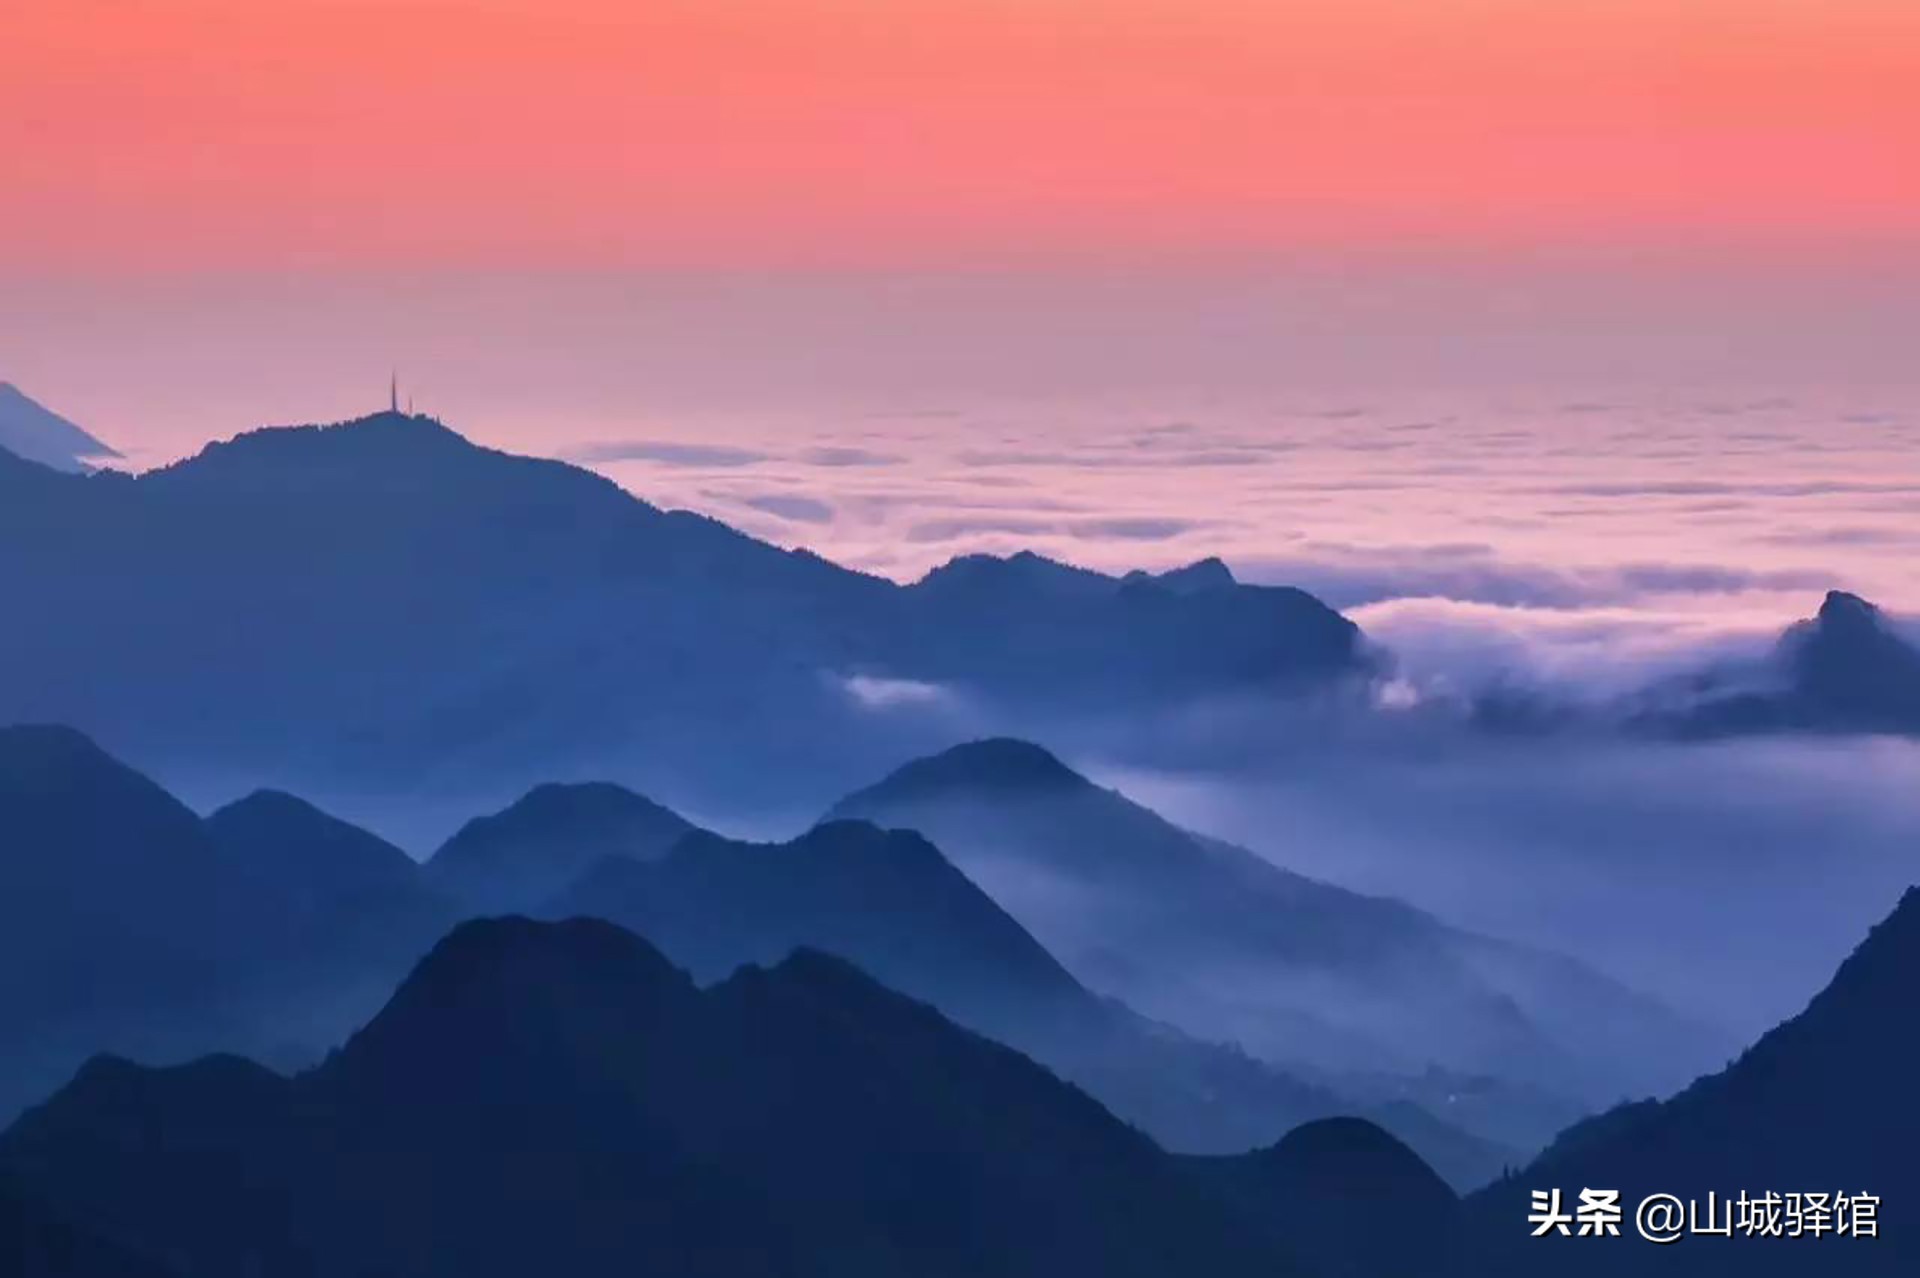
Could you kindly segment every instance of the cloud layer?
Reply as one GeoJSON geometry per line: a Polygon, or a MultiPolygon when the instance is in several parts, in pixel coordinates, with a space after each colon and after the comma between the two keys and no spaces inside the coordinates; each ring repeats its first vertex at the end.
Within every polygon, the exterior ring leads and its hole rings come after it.
{"type": "Polygon", "coordinates": [[[1848,587],[1897,607],[1920,608],[1920,529],[1910,515],[1920,497],[1910,462],[1920,449],[1920,402],[1891,393],[1852,399],[1676,397],[1647,405],[1551,398],[1536,404],[1393,397],[1386,404],[1222,401],[1160,412],[1081,401],[858,415],[842,424],[778,417],[626,442],[601,441],[574,451],[651,499],[697,507],[786,544],[800,544],[855,566],[909,580],[956,554],[1034,549],[1102,569],[1163,568],[1218,554],[1245,579],[1305,586],[1341,608],[1428,597],[1518,609],[1658,608],[1800,616],[1825,588],[1848,587]]]}

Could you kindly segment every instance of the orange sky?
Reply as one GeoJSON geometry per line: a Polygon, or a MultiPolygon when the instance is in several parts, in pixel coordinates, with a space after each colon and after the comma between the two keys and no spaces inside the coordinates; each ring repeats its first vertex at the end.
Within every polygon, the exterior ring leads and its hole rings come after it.
{"type": "Polygon", "coordinates": [[[0,270],[213,271],[410,264],[458,268],[935,266],[990,261],[1246,259],[1336,248],[1448,251],[1625,243],[1688,253],[1709,249],[1856,258],[1920,252],[1920,4],[1906,0],[271,0],[14,0],[0,45],[0,148],[8,168],[0,216],[0,270]]]}

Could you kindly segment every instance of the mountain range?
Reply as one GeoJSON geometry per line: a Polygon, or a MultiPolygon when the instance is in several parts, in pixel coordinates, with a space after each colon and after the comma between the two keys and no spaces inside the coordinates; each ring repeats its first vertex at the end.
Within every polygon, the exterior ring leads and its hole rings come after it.
{"type": "Polygon", "coordinates": [[[959,704],[1039,715],[1079,713],[1252,691],[1308,692],[1367,675],[1373,659],[1353,623],[1298,590],[1243,585],[1221,570],[1115,579],[1026,555],[964,558],[905,587],[759,542],[701,515],[658,509],[585,469],[483,449],[427,417],[386,413],[335,426],[263,429],[211,446],[184,462],[142,474],[69,475],[14,460],[0,467],[0,599],[37,624],[0,631],[0,721],[69,723],[176,776],[246,777],[278,788],[499,795],[586,770],[636,781],[651,792],[814,802],[941,740],[951,726],[861,697],[867,687],[936,689],[959,704]]]}
{"type": "Polygon", "coordinates": [[[378,1014],[320,1066],[289,1076],[228,1056],[158,1070],[103,1056],[0,1135],[0,1241],[24,1257],[23,1278],[433,1275],[674,1273],[727,1275],[1260,1273],[1356,1278],[1652,1273],[1686,1275],[1908,1274],[1920,1258],[1900,1207],[1919,1189],[1908,1152],[1920,1131],[1911,991],[1920,962],[1920,890],[1874,931],[1806,1009],[1728,1066],[1663,1102],[1642,1102],[1574,1127],[1532,1166],[1460,1202],[1420,1159],[1371,1123],[1337,1118],[1303,1125],[1272,1146],[1230,1158],[1171,1157],[1068,1083],[835,959],[806,949],[702,988],[642,939],[602,920],[491,919],[460,925],[411,971],[378,1014]],[[1876,1237],[1694,1237],[1665,1248],[1633,1236],[1633,1205],[1652,1192],[1704,1200],[1709,1189],[1725,1201],[1741,1191],[1874,1197],[1876,1237]],[[1618,1188],[1628,1209],[1622,1237],[1530,1237],[1533,1191],[1618,1188]]]}
{"type": "MultiPolygon", "coordinates": [[[[358,806],[444,814],[470,811],[557,778],[611,776],[700,810],[731,811],[747,800],[784,819],[897,763],[992,729],[1033,733],[1174,722],[1185,709],[1280,702],[1366,712],[1369,689],[1393,664],[1351,621],[1299,589],[1243,584],[1217,559],[1164,573],[1109,576],[1027,554],[963,556],[904,586],[766,544],[701,515],[657,508],[584,468],[481,448],[431,418],[388,412],[336,425],[257,429],[146,474],[69,474],[0,451],[0,600],[37,624],[0,630],[0,722],[68,722],[195,791],[245,785],[353,797],[358,806]]],[[[1654,700],[1609,707],[1604,721],[1690,735],[1764,731],[1917,731],[1914,648],[1862,601],[1836,594],[1763,671],[1705,670],[1654,700]]],[[[1472,706],[1468,720],[1503,730],[1557,728],[1592,715],[1497,695],[1472,706]]]]}
{"type": "Polygon", "coordinates": [[[233,1057],[158,1071],[103,1057],[0,1138],[0,1165],[59,1210],[94,1223],[115,1244],[172,1261],[198,1278],[405,1273],[419,1278],[533,1274],[836,1275],[1280,1274],[1299,1272],[1288,1258],[1188,1179],[1181,1165],[1081,1094],[1014,1052],[972,1035],[836,960],[808,951],[702,990],[642,940],[607,923],[501,920],[465,924],[439,944],[370,1023],[324,1065],[290,1079],[233,1057]]]}
{"type": "Polygon", "coordinates": [[[885,982],[1051,1065],[1169,1145],[1191,1151],[1239,1151],[1274,1140],[1299,1121],[1351,1111],[1376,1115],[1464,1187],[1485,1183],[1520,1155],[1415,1106],[1349,1096],[1146,1019],[1090,992],[925,839],[850,821],[821,827],[781,848],[726,841],[617,786],[542,785],[501,813],[471,821],[423,867],[392,845],[284,793],[256,792],[201,819],[70,729],[18,728],[0,731],[0,758],[17,789],[0,791],[0,826],[11,833],[0,866],[10,925],[0,940],[0,969],[18,975],[0,1019],[0,1108],[11,1108],[50,1088],[88,1054],[107,1048],[149,1059],[180,1060],[216,1049],[245,1051],[290,1066],[310,1061],[376,1008],[393,981],[436,935],[476,909],[601,916],[644,929],[706,982],[809,946],[852,960],[885,982]]]}
{"type": "MultiPolygon", "coordinates": [[[[904,586],[756,541],[706,517],[656,508],[582,468],[482,449],[432,419],[393,412],[333,426],[257,430],[145,475],[89,470],[100,442],[0,383],[0,606],[0,725],[0,747],[0,1123],[40,1099],[0,1135],[0,1260],[27,1278],[310,1278],[551,1273],[1047,1275],[1183,1272],[1365,1278],[1609,1273],[1897,1275],[1920,1270],[1899,1206],[1914,1196],[1920,893],[1910,893],[1803,1012],[1734,1060],[1722,1036],[1569,956],[1472,932],[1394,898],[1365,895],[1284,869],[1295,830],[1275,829],[1259,853],[1177,826],[1009,729],[1067,742],[1290,705],[1368,716],[1391,661],[1350,621],[1299,590],[1242,584],[1220,560],[1112,577],[1028,554],[963,556],[904,586]],[[1887,1203],[1883,1240],[1530,1240],[1528,1197],[1552,1186],[1647,1192],[1873,1194],[1887,1203]],[[425,860],[298,795],[435,814],[425,860]],[[725,837],[606,776],[751,828],[803,832],[765,843],[725,837]]],[[[1920,644],[1905,623],[1839,590],[1758,660],[1715,664],[1597,709],[1502,695],[1417,716],[1457,728],[1703,739],[1768,734],[1920,734],[1920,644]]]]}
{"type": "Polygon", "coordinates": [[[1237,1152],[1271,1142],[1299,1123],[1333,1114],[1366,1113],[1418,1149],[1462,1188],[1483,1184],[1519,1158],[1512,1150],[1469,1133],[1417,1107],[1369,1104],[1139,1015],[1120,1002],[1093,994],[926,839],[909,831],[884,832],[864,821],[828,822],[782,845],[748,844],[702,832],[688,837],[658,861],[607,858],[543,912],[547,917],[591,916],[609,919],[644,935],[702,980],[719,980],[745,964],[771,964],[798,948],[819,948],[851,961],[889,987],[938,1007],[946,1015],[1047,1065],[1168,1147],[1189,1152],[1237,1152]]]}

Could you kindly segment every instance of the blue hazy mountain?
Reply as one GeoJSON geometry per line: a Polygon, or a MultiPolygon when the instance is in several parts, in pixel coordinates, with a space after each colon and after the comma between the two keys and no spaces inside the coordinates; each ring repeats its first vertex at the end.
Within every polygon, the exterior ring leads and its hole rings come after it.
{"type": "Polygon", "coordinates": [[[1756,658],[1723,660],[1658,682],[1652,686],[1603,704],[1577,703],[1563,696],[1507,687],[1479,695],[1468,708],[1471,719],[1482,728],[1509,734],[1614,731],[1665,738],[1704,739],[1762,735],[1920,734],[1920,626],[1893,618],[1855,593],[1828,591],[1814,615],[1787,627],[1770,649],[1756,658]]]}
{"type": "Polygon", "coordinates": [[[196,775],[338,780],[340,788],[520,790],[535,779],[582,772],[635,778],[651,792],[816,801],[935,741],[944,728],[877,711],[848,690],[854,677],[934,685],[981,707],[1010,706],[1035,714],[1142,706],[1235,691],[1316,689],[1370,667],[1357,629],[1301,592],[1243,585],[1214,570],[1176,581],[1108,578],[1030,557],[964,559],[907,587],[759,542],[706,517],[658,509],[582,468],[483,449],[427,418],[385,413],[337,426],[257,430],[140,477],[0,469],[0,598],[36,624],[0,630],[0,719],[71,722],[150,765],[196,775]]]}
{"type": "MultiPolygon", "coordinates": [[[[1303,1120],[1366,1110],[1366,1104],[1294,1078],[1235,1049],[1201,1042],[1086,990],[1040,943],[918,834],[844,820],[825,824],[786,844],[749,844],[701,832],[685,839],[668,856],[648,864],[621,856],[603,861],[546,912],[552,916],[589,915],[609,919],[646,936],[701,980],[719,980],[745,964],[772,964],[800,947],[821,950],[853,962],[890,988],[930,1003],[962,1024],[1043,1062],[1172,1149],[1233,1153],[1268,1143],[1303,1120]]],[[[1516,1160],[1509,1151],[1409,1107],[1380,1110],[1380,1116],[1464,1187],[1481,1185],[1516,1160]]]]}
{"type": "Polygon", "coordinates": [[[320,1068],[289,1078],[231,1056],[159,1071],[104,1057],[0,1138],[0,1166],[41,1201],[122,1245],[169,1258],[199,1278],[402,1274],[415,1278],[670,1273],[688,1278],[1117,1275],[1286,1275],[1299,1270],[1174,1160],[1081,1093],[1015,1052],[973,1035],[828,956],[802,951],[773,968],[749,968],[704,992],[644,941],[603,921],[542,924],[511,919],[464,924],[437,946],[365,1028],[320,1068]]]}
{"type": "Polygon", "coordinates": [[[284,896],[302,915],[321,916],[334,912],[401,909],[433,901],[423,882],[419,867],[404,851],[372,833],[330,815],[295,796],[276,791],[258,791],[215,812],[205,820],[205,830],[237,870],[252,875],[263,889],[284,896]]]}
{"type": "Polygon", "coordinates": [[[1816,615],[1787,629],[1768,662],[1758,671],[1704,673],[1687,689],[1689,708],[1679,712],[1658,709],[1647,716],[1654,725],[1707,735],[1791,731],[1920,734],[1920,643],[1896,626],[1878,607],[1855,595],[1835,590],[1826,596],[1816,615]]]}
{"type": "MultiPolygon", "coordinates": [[[[0,1111],[46,1092],[87,1056],[105,1047],[151,1059],[184,1059],[216,1049],[268,1052],[292,1062],[315,1058],[373,1010],[422,949],[472,906],[386,841],[282,792],[256,792],[200,820],[155,785],[68,729],[0,731],[0,828],[9,832],[0,866],[0,963],[13,975],[0,990],[0,1111]]],[[[1031,937],[921,839],[851,824],[823,828],[782,849],[729,843],[616,786],[542,786],[503,813],[474,822],[450,843],[469,876],[454,886],[492,893],[489,906],[530,911],[589,860],[596,866],[562,908],[656,928],[673,954],[710,980],[810,945],[859,962],[883,980],[1055,1065],[1147,1129],[1190,1150],[1239,1150],[1267,1141],[1303,1119],[1367,1108],[1224,1048],[1201,1044],[1087,993],[1031,937]],[[678,835],[681,848],[666,857],[660,842],[678,835]]],[[[1409,1108],[1387,1118],[1465,1187],[1484,1183],[1515,1155],[1409,1108]]]]}
{"type": "Polygon", "coordinates": [[[540,785],[500,812],[469,821],[434,854],[426,864],[427,877],[440,890],[476,912],[527,912],[548,902],[598,862],[609,859],[644,861],[659,859],[695,829],[692,824],[673,811],[620,786],[607,783],[549,784],[540,785]]]}
{"type": "Polygon", "coordinates": [[[1913,1015],[1920,975],[1920,890],[1910,890],[1889,917],[1876,927],[1801,1014],[1767,1034],[1724,1071],[1701,1079],[1668,1100],[1627,1106],[1574,1127],[1519,1176],[1484,1191],[1469,1203],[1476,1247],[1465,1269],[1476,1274],[1533,1275],[1549,1264],[1556,1275],[1611,1275],[1624,1271],[1764,1278],[1820,1272],[1853,1276],[1911,1274],[1920,1268],[1920,1240],[1906,1223],[1920,1183],[1912,1152],[1920,1142],[1920,1103],[1912,1083],[1920,1074],[1920,1034],[1913,1015]],[[1629,1204],[1656,1192],[1693,1198],[1764,1193],[1875,1194],[1883,1199],[1879,1238],[1702,1238],[1658,1248],[1633,1237],[1630,1222],[1624,1238],[1528,1241],[1523,1227],[1531,1191],[1558,1186],[1572,1202],[1582,1186],[1618,1189],[1629,1204]]]}
{"type": "Polygon", "coordinates": [[[1601,1104],[1671,1086],[1725,1055],[1717,1037],[1571,959],[1463,932],[1401,902],[1360,895],[1286,871],[1243,849],[1189,833],[1117,793],[1096,786],[1038,745],[987,739],[911,763],[837,805],[832,814],[922,831],[1090,987],[1204,1038],[1239,1043],[1268,1060],[1310,1063],[1332,1071],[1395,1070],[1418,1076],[1429,1066],[1535,1084],[1601,1104]]]}
{"type": "Polygon", "coordinates": [[[232,869],[194,814],[149,780],[113,760],[80,734],[58,728],[0,728],[0,938],[0,1033],[7,1076],[32,1067],[32,1057],[55,1040],[73,1041],[110,1026],[152,1025],[213,1014],[213,996],[237,956],[259,953],[278,943],[288,921],[268,895],[232,869]]]}
{"type": "Polygon", "coordinates": [[[78,472],[87,469],[87,465],[119,457],[117,452],[78,426],[34,401],[9,382],[0,381],[0,451],[59,471],[78,472]]]}
{"type": "Polygon", "coordinates": [[[456,914],[429,891],[411,861],[392,847],[289,796],[260,793],[223,810],[205,822],[160,787],[69,728],[0,728],[0,1115],[49,1089],[88,1055],[107,1049],[170,1060],[228,1045],[264,1052],[325,1047],[353,1026],[456,914]]]}

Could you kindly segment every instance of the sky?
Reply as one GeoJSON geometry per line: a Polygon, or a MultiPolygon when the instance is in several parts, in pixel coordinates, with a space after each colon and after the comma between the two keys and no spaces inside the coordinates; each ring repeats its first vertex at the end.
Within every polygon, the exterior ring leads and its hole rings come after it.
{"type": "Polygon", "coordinates": [[[1438,593],[1470,619],[1548,607],[1603,626],[1617,613],[1756,631],[1808,610],[1828,583],[1920,610],[1913,561],[1920,268],[1920,6],[1905,0],[710,0],[15,0],[1,41],[0,374],[148,465],[259,424],[344,418],[380,405],[392,368],[418,403],[483,442],[590,463],[650,499],[708,510],[761,535],[905,578],[958,551],[1033,546],[1100,567],[1161,566],[1217,552],[1254,578],[1304,581],[1387,627],[1434,624],[1403,601],[1438,593]]]}

